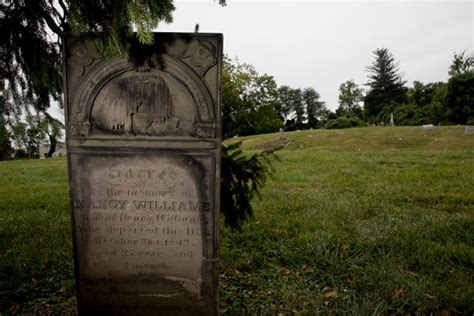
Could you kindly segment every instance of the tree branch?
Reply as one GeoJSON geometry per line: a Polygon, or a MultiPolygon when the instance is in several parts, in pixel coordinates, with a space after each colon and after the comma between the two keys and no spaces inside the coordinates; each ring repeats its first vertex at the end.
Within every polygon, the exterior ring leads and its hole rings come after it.
{"type": "Polygon", "coordinates": [[[68,15],[68,9],[65,4],[63,0],[59,0],[58,2],[61,7],[63,11],[62,24],[64,24],[64,22],[65,22],[68,15]]]}
{"type": "Polygon", "coordinates": [[[48,26],[51,30],[52,31],[58,35],[61,35],[62,33],[62,29],[56,24],[54,20],[48,13],[43,11],[41,14],[41,15],[48,26]]]}
{"type": "Polygon", "coordinates": [[[54,6],[53,0],[49,0],[49,2],[52,14],[59,20],[61,20],[62,17],[59,12],[54,6]]]}

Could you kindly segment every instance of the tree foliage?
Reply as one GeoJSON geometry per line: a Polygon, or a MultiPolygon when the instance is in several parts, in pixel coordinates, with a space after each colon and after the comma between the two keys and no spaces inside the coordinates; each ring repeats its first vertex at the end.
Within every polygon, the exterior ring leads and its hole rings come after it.
{"type": "Polygon", "coordinates": [[[290,130],[298,129],[303,127],[305,119],[305,108],[302,90],[298,88],[294,89],[288,86],[281,86],[278,90],[279,97],[279,101],[280,115],[284,118],[285,126],[290,130]]]}
{"type": "Polygon", "coordinates": [[[0,122],[0,161],[6,160],[10,159],[13,152],[13,149],[11,144],[10,137],[11,137],[9,132],[6,128],[5,124],[1,115],[0,116],[0,120],[2,120],[2,122],[0,122]]]}
{"type": "Polygon", "coordinates": [[[62,136],[62,132],[64,128],[64,124],[47,113],[37,112],[29,108],[25,115],[25,120],[17,121],[11,128],[11,138],[15,145],[16,151],[22,151],[22,158],[39,158],[39,148],[42,143],[49,142],[50,146],[48,153],[46,153],[46,157],[51,157],[55,150],[58,141],[62,136]]]}
{"type": "Polygon", "coordinates": [[[377,120],[382,111],[391,111],[396,105],[405,103],[406,94],[405,81],[403,81],[399,68],[398,62],[396,62],[393,56],[387,48],[373,50],[374,60],[371,65],[366,67],[368,74],[369,82],[368,80],[367,85],[370,89],[364,99],[364,107],[367,118],[372,121],[377,120]]]}
{"type": "Polygon", "coordinates": [[[326,120],[329,111],[326,106],[325,102],[320,100],[320,94],[313,88],[305,88],[303,91],[303,96],[304,104],[306,109],[307,117],[307,124],[310,128],[314,128],[322,126],[322,122],[326,120]]]}
{"type": "Polygon", "coordinates": [[[305,119],[305,110],[303,97],[302,90],[298,88],[296,89],[292,89],[290,90],[291,98],[292,103],[291,106],[295,114],[295,124],[297,128],[301,127],[302,126],[305,119]]]}
{"type": "Polygon", "coordinates": [[[285,124],[290,118],[290,116],[293,111],[292,106],[292,102],[291,98],[292,96],[291,92],[292,88],[286,85],[285,85],[278,87],[278,95],[279,101],[277,111],[279,116],[285,124]]]}
{"type": "Polygon", "coordinates": [[[350,117],[342,116],[336,117],[338,118],[328,120],[325,125],[326,130],[327,129],[338,129],[354,127],[360,127],[367,126],[367,124],[359,118],[355,116],[350,117]]]}
{"type": "Polygon", "coordinates": [[[284,120],[286,130],[292,130],[310,128],[314,128],[320,126],[322,121],[326,119],[328,112],[325,102],[320,100],[320,95],[314,88],[294,89],[285,85],[278,88],[279,105],[278,109],[280,117],[284,120]]]}
{"type": "Polygon", "coordinates": [[[474,55],[468,56],[465,51],[460,54],[454,53],[453,61],[452,62],[450,66],[449,71],[448,73],[451,77],[460,75],[474,71],[474,55]]]}
{"type": "Polygon", "coordinates": [[[467,56],[464,52],[459,55],[455,53],[450,67],[449,74],[451,77],[448,82],[448,88],[446,100],[446,105],[447,111],[446,115],[448,120],[456,124],[470,124],[474,119],[474,56],[467,56]]]}
{"type": "Polygon", "coordinates": [[[406,95],[406,104],[398,105],[389,112],[382,112],[382,121],[387,122],[392,112],[394,116],[395,125],[414,125],[446,123],[446,111],[445,104],[447,89],[446,83],[441,82],[424,84],[415,80],[412,88],[409,88],[406,95]]]}
{"type": "Polygon", "coordinates": [[[318,92],[313,88],[305,88],[303,91],[303,100],[306,107],[307,119],[307,124],[312,128],[316,127],[318,123],[318,117],[322,108],[324,107],[324,102],[320,101],[320,96],[318,92]]]}
{"type": "Polygon", "coordinates": [[[363,90],[356,85],[353,80],[348,80],[340,85],[339,90],[339,106],[336,112],[338,116],[344,116],[349,117],[353,116],[358,117],[361,119],[363,118],[363,112],[360,104],[363,100],[363,90]]]}
{"type": "Polygon", "coordinates": [[[473,120],[474,120],[474,72],[467,72],[462,74],[451,77],[448,82],[448,90],[446,99],[447,115],[447,119],[453,123],[458,124],[467,124],[473,120]]]}
{"type": "Polygon", "coordinates": [[[277,109],[278,105],[278,94],[276,82],[272,76],[266,74],[260,75],[253,66],[245,63],[241,63],[237,60],[233,61],[226,57],[224,63],[222,79],[223,121],[223,131],[224,137],[228,138],[237,135],[249,135],[263,133],[275,132],[282,126],[282,122],[278,115],[277,109]]]}

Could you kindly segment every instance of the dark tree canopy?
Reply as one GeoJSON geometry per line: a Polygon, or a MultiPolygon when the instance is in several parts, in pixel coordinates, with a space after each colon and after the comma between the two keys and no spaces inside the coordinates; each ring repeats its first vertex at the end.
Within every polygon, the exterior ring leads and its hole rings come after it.
{"type": "Polygon", "coordinates": [[[405,83],[400,72],[398,62],[396,62],[393,56],[387,48],[382,48],[374,50],[374,60],[370,66],[366,67],[368,74],[369,81],[367,83],[370,89],[367,94],[364,101],[364,106],[367,117],[370,120],[377,120],[382,111],[389,111],[397,104],[401,104],[405,102],[405,96],[406,92],[405,83]]]}
{"type": "Polygon", "coordinates": [[[296,126],[300,126],[302,125],[304,120],[305,120],[305,110],[303,97],[302,90],[300,89],[292,89],[291,93],[292,101],[292,107],[295,112],[295,122],[296,126]]]}
{"type": "Polygon", "coordinates": [[[150,32],[157,27],[160,21],[171,22],[174,8],[172,0],[137,1],[125,0],[120,1],[104,0],[95,1],[89,0],[61,0],[55,1],[37,0],[33,1],[14,0],[0,2],[0,33],[2,45],[0,52],[0,72],[2,81],[6,81],[16,106],[25,103],[33,106],[40,111],[46,110],[50,105],[51,98],[57,101],[61,101],[62,87],[62,63],[60,43],[60,36],[67,31],[77,35],[82,32],[99,32],[103,34],[103,51],[110,55],[120,54],[126,39],[132,37],[135,29],[139,42],[149,44],[154,40],[150,32]]]}
{"type": "Polygon", "coordinates": [[[305,88],[303,91],[303,98],[306,109],[307,117],[307,125],[311,128],[315,128],[319,126],[319,124],[325,117],[327,110],[325,102],[320,100],[320,94],[313,88],[305,88]]]}
{"type": "Polygon", "coordinates": [[[10,135],[8,131],[5,126],[4,120],[2,116],[1,109],[0,110],[0,121],[1,119],[0,126],[0,161],[9,159],[13,151],[13,149],[10,140],[10,135]]]}
{"type": "Polygon", "coordinates": [[[456,124],[474,124],[474,72],[464,72],[466,73],[454,76],[448,80],[448,91],[446,99],[447,115],[448,120],[456,124]]]}
{"type": "Polygon", "coordinates": [[[447,110],[446,115],[448,120],[453,123],[460,124],[474,124],[474,55],[468,55],[464,52],[460,54],[454,53],[452,64],[450,66],[449,74],[451,77],[448,82],[446,101],[446,106],[447,110]]]}
{"type": "Polygon", "coordinates": [[[446,110],[445,105],[447,89],[447,84],[442,82],[431,83],[425,84],[419,81],[415,81],[412,88],[409,88],[407,92],[407,100],[405,104],[400,105],[393,109],[393,113],[396,125],[411,125],[434,124],[445,124],[446,120],[445,116],[446,110]]]}
{"type": "Polygon", "coordinates": [[[325,120],[328,111],[325,102],[320,100],[320,95],[314,88],[294,89],[286,85],[279,87],[278,92],[279,105],[278,109],[280,118],[284,119],[286,130],[291,130],[313,128],[320,126],[321,120],[325,120]]]}

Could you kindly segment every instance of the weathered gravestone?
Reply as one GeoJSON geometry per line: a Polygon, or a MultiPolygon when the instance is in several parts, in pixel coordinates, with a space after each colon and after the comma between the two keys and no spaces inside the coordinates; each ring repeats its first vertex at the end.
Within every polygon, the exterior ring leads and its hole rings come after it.
{"type": "Polygon", "coordinates": [[[393,127],[395,126],[393,113],[390,114],[390,119],[389,126],[393,127]]]}
{"type": "Polygon", "coordinates": [[[465,126],[464,130],[464,134],[474,134],[474,126],[465,126]]]}
{"type": "Polygon", "coordinates": [[[143,47],[133,44],[124,58],[106,59],[98,52],[93,37],[81,38],[65,37],[65,67],[67,142],[71,205],[73,218],[74,248],[79,314],[147,315],[210,315],[217,314],[217,256],[220,167],[220,84],[222,60],[222,36],[218,34],[177,34],[157,33],[154,47],[143,47]]]}
{"type": "Polygon", "coordinates": [[[434,130],[434,125],[432,124],[425,124],[427,125],[422,125],[422,129],[423,131],[427,131],[434,130]]]}
{"type": "Polygon", "coordinates": [[[286,140],[285,133],[284,134],[284,130],[285,129],[281,128],[279,130],[279,135],[280,141],[282,141],[286,140]]]}

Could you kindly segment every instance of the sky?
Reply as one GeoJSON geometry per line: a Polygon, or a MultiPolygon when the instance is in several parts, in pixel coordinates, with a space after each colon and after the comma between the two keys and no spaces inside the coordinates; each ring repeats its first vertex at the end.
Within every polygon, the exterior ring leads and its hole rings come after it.
{"type": "MultiPolygon", "coordinates": [[[[199,32],[215,32],[224,34],[224,53],[233,58],[238,57],[239,61],[252,64],[260,74],[266,73],[274,77],[278,85],[288,85],[294,88],[312,87],[317,90],[330,109],[334,111],[338,106],[339,85],[348,80],[352,80],[362,88],[367,81],[366,67],[374,60],[373,51],[378,48],[388,48],[398,62],[408,86],[412,86],[415,80],[425,83],[448,80],[448,70],[455,52],[460,53],[465,51],[474,55],[474,1],[403,1],[360,1],[350,0],[316,1],[228,0],[225,7],[218,5],[218,0],[175,0],[174,22],[170,24],[160,24],[157,31],[170,32],[194,32],[195,25],[199,24],[199,32]]],[[[57,118],[63,120],[64,114],[55,106],[48,111],[57,118]]]]}
{"type": "Polygon", "coordinates": [[[447,81],[449,68],[455,52],[474,53],[474,1],[349,1],[259,1],[227,0],[227,6],[222,7],[214,0],[176,0],[173,24],[159,24],[158,31],[194,32],[195,24],[199,23],[199,31],[205,33],[224,33],[224,53],[232,57],[238,57],[239,61],[252,64],[260,74],[266,73],[274,77],[278,85],[288,85],[294,88],[312,87],[317,90],[330,109],[335,110],[338,105],[339,85],[348,80],[353,80],[362,87],[367,81],[366,67],[374,60],[373,51],[378,48],[388,48],[398,62],[404,78],[411,87],[414,81],[429,82],[447,81]]]}

